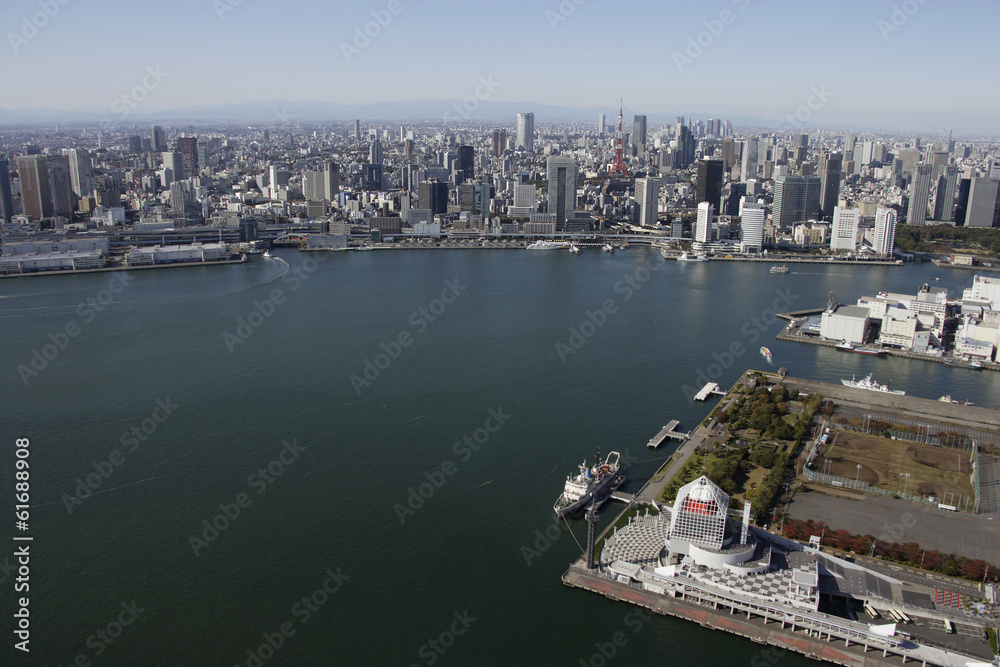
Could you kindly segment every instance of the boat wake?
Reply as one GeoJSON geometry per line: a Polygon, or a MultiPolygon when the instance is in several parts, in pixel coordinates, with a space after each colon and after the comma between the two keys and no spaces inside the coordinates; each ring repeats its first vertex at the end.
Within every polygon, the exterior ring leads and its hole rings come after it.
{"type": "Polygon", "coordinates": [[[492,483],[494,479],[492,479],[488,481],[471,488],[467,489],[466,488],[466,492],[474,490],[483,487],[492,483]]]}

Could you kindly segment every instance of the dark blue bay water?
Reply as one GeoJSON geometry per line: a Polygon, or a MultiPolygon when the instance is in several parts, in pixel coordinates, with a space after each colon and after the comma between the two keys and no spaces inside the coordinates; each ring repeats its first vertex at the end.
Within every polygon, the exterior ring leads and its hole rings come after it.
{"type": "MultiPolygon", "coordinates": [[[[868,373],[920,397],[948,394],[992,408],[1000,395],[1000,376],[923,362],[876,359],[774,340],[782,325],[768,311],[782,297],[796,309],[823,305],[832,289],[844,303],[877,290],[912,292],[936,275],[953,291],[971,284],[972,274],[920,265],[891,268],[802,265],[787,275],[770,275],[766,264],[665,262],[645,248],[610,255],[484,251],[404,251],[310,255],[288,252],[242,265],[130,272],[127,287],[114,294],[110,274],[12,279],[0,282],[2,481],[3,558],[13,555],[13,440],[31,439],[31,657],[29,665],[71,664],[80,654],[100,665],[244,665],[267,633],[280,646],[264,665],[391,664],[450,665],[583,664],[619,630],[628,640],[609,664],[749,664],[762,650],[754,644],[671,618],[638,619],[635,607],[563,587],[559,579],[586,533],[582,522],[547,545],[537,535],[552,525],[551,507],[573,467],[596,450],[629,450],[638,460],[634,471],[649,475],[671,449],[648,453],[643,445],[670,418],[692,428],[711,407],[686,400],[684,385],[695,386],[700,370],[727,386],[748,367],[765,364],[756,349],[766,344],[791,374],[828,381],[868,373]],[[18,372],[52,339],[66,344],[34,376],[18,372]],[[417,510],[403,512],[409,494],[430,479],[439,485],[417,510]],[[580,327],[595,312],[604,325],[580,327]],[[571,326],[593,335],[571,341],[571,326]],[[443,634],[447,648],[426,644],[443,634]],[[206,533],[205,520],[225,529],[206,533]]],[[[10,628],[14,605],[9,575],[2,596],[4,628],[10,628]]],[[[5,630],[4,656],[12,656],[10,630],[5,630]]],[[[784,656],[781,664],[811,664],[803,658],[784,656]]]]}

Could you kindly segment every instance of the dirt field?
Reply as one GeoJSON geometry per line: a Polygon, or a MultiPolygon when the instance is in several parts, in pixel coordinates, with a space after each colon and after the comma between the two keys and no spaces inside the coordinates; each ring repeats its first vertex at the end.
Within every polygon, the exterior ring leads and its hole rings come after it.
{"type": "Polygon", "coordinates": [[[825,452],[818,457],[814,464],[816,470],[851,479],[857,478],[873,486],[896,492],[904,491],[909,494],[935,496],[942,503],[948,493],[947,502],[957,501],[959,497],[973,494],[969,479],[971,468],[969,454],[957,449],[929,446],[854,433],[836,432],[835,436],[825,452]]]}

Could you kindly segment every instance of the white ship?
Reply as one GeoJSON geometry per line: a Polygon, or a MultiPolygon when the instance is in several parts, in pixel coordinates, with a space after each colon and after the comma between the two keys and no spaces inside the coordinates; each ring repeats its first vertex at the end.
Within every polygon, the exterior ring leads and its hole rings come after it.
{"type": "Polygon", "coordinates": [[[262,257],[266,259],[270,259],[274,256],[270,253],[270,250],[264,250],[262,254],[262,257]]]}
{"type": "Polygon", "coordinates": [[[844,386],[897,395],[905,395],[905,391],[899,390],[891,390],[888,385],[884,385],[877,382],[872,379],[872,374],[868,374],[866,377],[859,381],[855,380],[853,376],[851,381],[842,379],[841,381],[844,386]]]}
{"type": "Polygon", "coordinates": [[[686,251],[681,253],[681,255],[677,257],[677,261],[684,261],[701,262],[710,261],[706,254],[700,253],[696,254],[687,252],[686,251]]]}
{"type": "Polygon", "coordinates": [[[761,347],[760,350],[760,354],[764,357],[769,360],[772,358],[772,354],[768,347],[761,347]]]}
{"type": "Polygon", "coordinates": [[[539,240],[528,245],[526,249],[531,250],[545,250],[569,248],[571,244],[565,241],[551,241],[539,240]]]}
{"type": "Polygon", "coordinates": [[[570,245],[569,250],[571,253],[575,254],[579,254],[581,251],[579,247],[578,247],[575,243],[570,245]]]}
{"type": "Polygon", "coordinates": [[[600,452],[598,451],[595,466],[588,467],[585,460],[579,467],[579,474],[567,478],[563,492],[553,507],[558,518],[587,506],[593,500],[596,506],[602,504],[612,492],[626,480],[620,468],[620,454],[614,451],[609,453],[604,461],[600,461],[600,452]]]}
{"type": "Polygon", "coordinates": [[[615,249],[613,245],[609,242],[602,247],[603,251],[607,252],[614,253],[615,249]]]}

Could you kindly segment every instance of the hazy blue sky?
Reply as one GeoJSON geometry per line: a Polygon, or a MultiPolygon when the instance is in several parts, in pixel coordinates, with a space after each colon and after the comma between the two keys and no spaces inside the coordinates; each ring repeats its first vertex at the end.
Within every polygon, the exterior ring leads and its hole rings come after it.
{"type": "Polygon", "coordinates": [[[512,0],[490,3],[467,0],[398,0],[398,14],[390,14],[388,0],[341,2],[314,0],[172,0],[168,1],[56,0],[2,0],[0,16],[6,43],[0,48],[3,91],[0,107],[109,108],[114,100],[142,83],[148,65],[168,74],[140,105],[143,114],[183,106],[265,100],[322,100],[349,104],[389,101],[459,99],[474,93],[480,76],[499,82],[491,100],[576,106],[614,106],[621,94],[628,108],[649,113],[751,115],[778,120],[808,102],[813,86],[833,94],[809,113],[811,123],[892,127],[955,128],[956,132],[1000,132],[1000,50],[995,47],[1000,5],[996,0],[813,1],[717,0],[706,2],[611,2],[607,0],[512,0]],[[372,11],[392,18],[349,63],[340,45],[355,45],[355,29],[373,21],[372,11]],[[60,8],[31,38],[12,46],[12,35],[23,36],[24,19],[39,14],[46,3],[60,8]],[[674,54],[683,54],[701,32],[702,52],[678,67],[674,54]]]}

